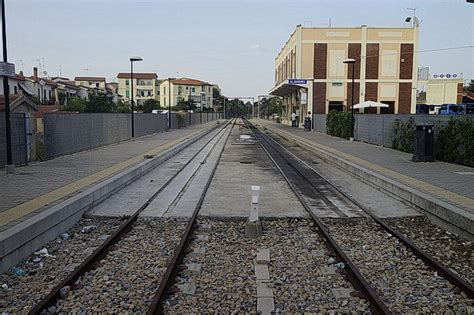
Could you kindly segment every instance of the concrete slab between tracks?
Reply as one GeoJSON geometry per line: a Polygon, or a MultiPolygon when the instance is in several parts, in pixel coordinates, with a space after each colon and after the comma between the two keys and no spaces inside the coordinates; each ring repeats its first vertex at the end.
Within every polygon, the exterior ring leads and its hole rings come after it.
{"type": "MultiPolygon", "coordinates": [[[[369,184],[387,193],[395,196],[411,204],[424,213],[432,222],[441,226],[449,231],[469,239],[474,239],[474,199],[467,196],[458,194],[438,186],[428,181],[424,181],[393,170],[384,165],[342,151],[341,139],[335,138],[333,146],[329,145],[332,137],[321,135],[313,135],[307,132],[261,120],[256,120],[255,123],[266,128],[273,133],[301,146],[317,155],[321,159],[338,167],[369,184]],[[318,137],[328,137],[329,139],[324,138],[324,144],[318,143],[318,137]]],[[[369,144],[355,143],[350,146],[360,145],[362,150],[369,144]]],[[[389,149],[376,147],[371,151],[389,149]]],[[[384,156],[391,153],[384,152],[384,156]]]]}
{"type": "MultiPolygon", "coordinates": [[[[45,196],[46,206],[35,209],[37,213],[0,232],[0,272],[4,272],[34,251],[70,228],[79,220],[84,212],[95,206],[119,190],[145,174],[209,132],[219,125],[212,124],[191,133],[183,137],[173,140],[146,153],[153,158],[144,159],[143,153],[133,158],[107,169],[102,178],[92,177],[88,178],[88,183],[72,184],[67,187],[71,189],[76,188],[74,195],[61,201],[49,207],[45,196]]],[[[56,195],[48,197],[55,199],[56,195]]]]}

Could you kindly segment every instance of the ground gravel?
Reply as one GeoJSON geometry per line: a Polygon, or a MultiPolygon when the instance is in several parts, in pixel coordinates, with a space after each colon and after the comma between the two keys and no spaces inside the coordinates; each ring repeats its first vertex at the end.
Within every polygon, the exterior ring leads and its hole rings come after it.
{"type": "Polygon", "coordinates": [[[254,260],[259,249],[266,248],[270,249],[271,261],[269,268],[270,277],[273,287],[276,312],[288,314],[310,312],[363,312],[369,310],[367,302],[359,297],[350,297],[336,301],[331,288],[353,288],[342,275],[335,273],[329,277],[322,276],[319,268],[330,266],[336,263],[328,254],[327,250],[313,226],[312,220],[302,219],[278,219],[262,221],[264,235],[257,239],[247,239],[244,235],[245,222],[200,218],[196,235],[209,235],[209,240],[205,242],[196,239],[191,242],[189,254],[185,258],[184,263],[198,263],[202,265],[201,275],[191,274],[185,270],[180,273],[176,281],[177,286],[192,282],[196,287],[196,293],[192,296],[181,292],[171,295],[165,303],[165,312],[171,314],[179,313],[183,314],[194,313],[207,314],[256,313],[257,300],[256,283],[254,268],[254,260]],[[205,255],[194,255],[193,250],[205,247],[205,255]],[[315,250],[323,251],[322,256],[316,257],[311,253],[315,250]]]}
{"type": "Polygon", "coordinates": [[[99,262],[95,269],[88,272],[76,282],[72,289],[63,299],[59,300],[56,306],[56,312],[78,313],[86,311],[91,313],[102,312],[122,313],[126,312],[145,313],[160,283],[160,279],[173,255],[186,226],[186,222],[171,218],[161,219],[139,219],[128,234],[116,244],[106,257],[99,262]]]}
{"type": "Polygon", "coordinates": [[[38,250],[46,248],[48,255],[40,254],[37,255],[33,254],[19,263],[16,267],[26,271],[28,275],[22,276],[16,276],[10,272],[0,275],[0,285],[4,285],[0,290],[0,313],[17,313],[26,312],[48,294],[52,288],[60,282],[98,246],[104,242],[105,238],[115,231],[121,222],[119,218],[83,218],[61,238],[57,238],[38,250]],[[86,227],[89,232],[82,233],[81,230],[86,227]]]}
{"type": "Polygon", "coordinates": [[[417,312],[428,313],[467,313],[473,311],[474,301],[467,299],[466,295],[428,267],[394,237],[388,234],[371,219],[325,219],[324,221],[333,236],[371,285],[385,302],[391,311],[395,313],[413,313],[417,312]]]}
{"type": "Polygon", "coordinates": [[[429,222],[426,217],[421,216],[412,218],[398,218],[386,219],[385,222],[403,234],[411,240],[419,247],[427,252],[440,262],[450,268],[466,281],[474,285],[474,242],[464,239],[441,228],[429,222]]]}

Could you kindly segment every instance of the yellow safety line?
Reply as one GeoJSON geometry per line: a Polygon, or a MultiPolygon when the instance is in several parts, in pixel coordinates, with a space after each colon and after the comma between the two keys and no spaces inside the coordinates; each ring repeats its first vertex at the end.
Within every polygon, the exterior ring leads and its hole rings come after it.
{"type": "Polygon", "coordinates": [[[88,186],[96,183],[114,174],[119,172],[136,163],[144,160],[144,155],[155,155],[181,142],[186,140],[203,131],[203,129],[199,129],[199,130],[188,135],[159,146],[156,148],[140,154],[127,160],[114,165],[110,167],[71,183],[45,194],[23,203],[0,213],[0,227],[35,211],[40,208],[70,195],[88,186]]]}
{"type": "MultiPolygon", "coordinates": [[[[437,197],[441,197],[454,203],[470,209],[474,209],[474,199],[454,193],[445,189],[400,173],[396,172],[350,154],[337,150],[319,143],[312,142],[299,136],[295,135],[283,130],[271,127],[270,128],[268,122],[262,122],[266,127],[274,131],[283,133],[286,136],[302,142],[311,147],[311,146],[334,154],[347,160],[376,172],[400,181],[407,185],[429,193],[437,197]]],[[[259,122],[262,123],[261,119],[259,122]]]]}

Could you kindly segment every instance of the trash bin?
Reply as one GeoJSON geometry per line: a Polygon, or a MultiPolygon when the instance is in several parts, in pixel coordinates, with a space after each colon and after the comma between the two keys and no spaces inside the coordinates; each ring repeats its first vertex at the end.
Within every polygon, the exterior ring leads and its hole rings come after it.
{"type": "Polygon", "coordinates": [[[433,146],[434,136],[433,125],[428,125],[416,125],[414,135],[414,153],[412,161],[419,162],[434,162],[434,151],[433,146]]]}
{"type": "Polygon", "coordinates": [[[311,131],[311,119],[310,117],[306,117],[304,123],[304,130],[307,131],[311,131]]]}

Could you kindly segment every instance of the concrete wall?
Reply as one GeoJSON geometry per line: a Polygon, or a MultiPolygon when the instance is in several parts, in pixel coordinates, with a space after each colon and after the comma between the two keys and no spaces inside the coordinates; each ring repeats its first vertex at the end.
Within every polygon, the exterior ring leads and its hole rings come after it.
{"type": "MultiPolygon", "coordinates": [[[[45,157],[47,159],[74,153],[128,140],[131,139],[131,115],[122,113],[47,113],[43,119],[44,131],[45,157]]],[[[135,137],[139,137],[168,130],[168,115],[162,114],[153,114],[137,113],[135,116],[135,137]]],[[[171,125],[172,129],[178,128],[178,121],[175,113],[171,114],[171,125]]],[[[191,119],[192,124],[199,124],[199,114],[194,113],[191,119]]],[[[209,113],[209,121],[211,121],[211,117],[221,117],[221,114],[209,113]]],[[[207,114],[203,113],[202,123],[207,122],[207,114]]],[[[183,127],[188,126],[188,120],[186,117],[183,127]]]]}
{"type": "MultiPolygon", "coordinates": [[[[11,129],[12,151],[12,155],[13,163],[18,166],[20,165],[24,165],[27,163],[26,140],[25,117],[25,113],[11,113],[10,117],[11,129]]],[[[6,135],[5,124],[5,114],[3,111],[0,115],[0,168],[3,168],[7,161],[6,135]]]]}
{"type": "MultiPolygon", "coordinates": [[[[354,136],[355,140],[388,147],[392,147],[393,125],[394,121],[398,119],[404,122],[412,118],[415,120],[415,124],[431,124],[435,126],[434,129],[436,135],[438,125],[447,125],[451,117],[459,119],[464,119],[468,116],[454,115],[420,115],[386,114],[382,115],[368,114],[356,114],[355,119],[354,136]]],[[[315,127],[315,131],[319,132],[326,133],[326,119],[327,115],[314,115],[315,127]]]]}

